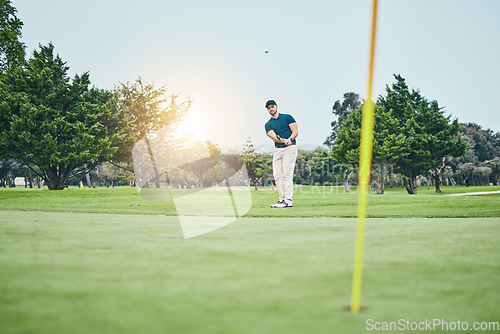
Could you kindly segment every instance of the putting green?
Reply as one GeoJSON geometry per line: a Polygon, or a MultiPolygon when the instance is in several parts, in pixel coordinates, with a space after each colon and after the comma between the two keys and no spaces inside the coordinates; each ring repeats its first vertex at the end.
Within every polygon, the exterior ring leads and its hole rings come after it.
{"type": "Polygon", "coordinates": [[[435,319],[473,323],[499,321],[497,308],[500,297],[500,218],[464,218],[432,219],[391,218],[367,219],[362,300],[365,311],[355,314],[341,310],[350,300],[356,219],[345,218],[245,218],[211,233],[185,241],[177,218],[166,216],[0,211],[0,321],[3,333],[331,333],[362,333],[366,331],[367,321],[386,322],[402,319],[418,322],[435,319]]]}

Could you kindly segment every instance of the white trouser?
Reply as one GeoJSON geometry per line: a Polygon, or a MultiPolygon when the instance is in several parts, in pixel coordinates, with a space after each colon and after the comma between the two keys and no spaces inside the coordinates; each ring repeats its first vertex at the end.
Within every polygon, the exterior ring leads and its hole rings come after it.
{"type": "Polygon", "coordinates": [[[293,181],[294,169],[297,156],[297,145],[292,145],[282,148],[275,148],[273,155],[273,174],[279,194],[279,201],[285,200],[289,204],[293,204],[293,181]]]}

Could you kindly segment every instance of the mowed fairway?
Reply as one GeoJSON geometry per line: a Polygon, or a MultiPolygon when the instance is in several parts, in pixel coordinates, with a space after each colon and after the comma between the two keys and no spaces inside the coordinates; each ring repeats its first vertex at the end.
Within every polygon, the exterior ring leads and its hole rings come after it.
{"type": "MultiPolygon", "coordinates": [[[[39,211],[126,214],[159,215],[176,216],[176,209],[172,201],[153,201],[142,198],[136,188],[127,187],[88,189],[71,188],[63,191],[31,190],[18,187],[14,189],[0,189],[0,210],[13,211],[39,211]]],[[[477,196],[445,196],[451,194],[472,192],[499,191],[500,186],[480,187],[462,187],[442,187],[443,194],[436,194],[433,187],[420,187],[417,195],[409,195],[400,187],[387,189],[384,195],[369,194],[367,216],[373,217],[500,217],[500,193],[477,196]]],[[[356,217],[358,195],[355,187],[351,187],[351,192],[345,194],[344,187],[297,186],[294,193],[295,207],[278,210],[269,207],[278,200],[277,191],[266,190],[252,191],[252,207],[245,216],[254,217],[356,217]]],[[[193,205],[193,215],[200,211],[193,205]]]]}
{"type": "MultiPolygon", "coordinates": [[[[214,232],[186,240],[176,217],[156,214],[169,209],[172,203],[143,201],[133,189],[70,190],[55,192],[17,189],[0,191],[0,333],[315,333],[354,333],[377,332],[367,330],[367,321],[386,322],[403,320],[419,322],[441,319],[448,322],[499,322],[498,309],[500,298],[499,194],[475,196],[446,197],[423,191],[421,195],[409,196],[396,189],[382,196],[370,196],[371,211],[384,213],[381,218],[367,219],[362,304],[367,309],[355,315],[342,309],[350,300],[356,218],[326,217],[293,218],[296,216],[319,216],[328,211],[340,216],[355,213],[355,194],[328,193],[320,195],[323,188],[296,191],[296,207],[282,210],[264,207],[274,200],[275,193],[269,191],[253,192],[254,202],[250,215],[214,232]],[[449,218],[412,218],[407,215],[427,216],[427,207],[433,216],[449,218]],[[474,218],[459,218],[468,210],[474,218]],[[275,214],[289,217],[266,217],[275,214]]],[[[463,186],[454,192],[471,191],[463,186]]],[[[426,331],[452,333],[457,331],[426,331]]]]}
{"type": "MultiPolygon", "coordinates": [[[[362,305],[367,309],[355,315],[343,310],[350,300],[356,218],[263,218],[247,217],[214,232],[185,241],[176,217],[156,215],[24,211],[22,205],[14,206],[3,192],[3,206],[0,215],[0,333],[365,333],[367,320],[382,321],[441,319],[450,322],[497,322],[500,297],[500,217],[458,218],[371,218],[367,220],[362,305]]],[[[71,198],[76,191],[38,192],[53,196],[69,196],[67,207],[78,208],[71,198]]],[[[482,199],[489,205],[499,199],[498,195],[488,195],[482,199]]],[[[300,206],[281,212],[300,215],[300,206]]],[[[400,201],[409,201],[415,196],[401,195],[400,201]]],[[[329,206],[341,208],[339,204],[331,202],[329,206]]],[[[257,196],[274,197],[263,192],[257,196]]],[[[96,203],[90,210],[100,210],[96,203]]],[[[498,206],[488,211],[498,212],[498,206]]],[[[134,204],[130,200],[123,207],[134,204]]],[[[101,208],[109,206],[103,201],[101,208]]],[[[447,208],[441,207],[441,215],[447,208]]]]}

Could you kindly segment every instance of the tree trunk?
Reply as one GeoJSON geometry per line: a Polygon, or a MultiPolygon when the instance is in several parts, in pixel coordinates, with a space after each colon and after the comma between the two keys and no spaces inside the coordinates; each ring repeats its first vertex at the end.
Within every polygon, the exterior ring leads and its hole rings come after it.
{"type": "Polygon", "coordinates": [[[434,184],[436,191],[436,193],[442,193],[441,189],[440,188],[440,178],[439,171],[437,172],[433,170],[430,170],[429,173],[431,174],[432,180],[434,184]]]}
{"type": "Polygon", "coordinates": [[[433,173],[431,174],[434,179],[435,185],[436,193],[442,193],[441,189],[440,188],[440,175],[437,173],[433,173]]]}
{"type": "Polygon", "coordinates": [[[7,175],[7,179],[9,187],[10,188],[15,188],[15,177],[10,171],[7,175]]]}
{"type": "Polygon", "coordinates": [[[469,185],[468,178],[468,174],[464,173],[462,175],[463,181],[467,188],[469,185]]]}
{"type": "Polygon", "coordinates": [[[346,169],[344,174],[345,178],[344,180],[345,192],[348,193],[350,192],[349,185],[349,176],[351,172],[347,169],[346,169]]]}
{"type": "Polygon", "coordinates": [[[53,166],[44,172],[44,176],[47,186],[49,190],[62,190],[65,188],[65,184],[69,177],[70,173],[72,169],[70,166],[53,166]]]}
{"type": "Polygon", "coordinates": [[[385,165],[383,165],[382,169],[381,169],[379,178],[377,184],[378,182],[378,188],[376,194],[384,194],[385,190],[385,185],[386,179],[387,169],[385,165]]]}
{"type": "Polygon", "coordinates": [[[410,194],[417,194],[416,179],[416,178],[412,176],[412,177],[403,179],[403,183],[409,195],[410,194]]]}
{"type": "Polygon", "coordinates": [[[33,176],[31,172],[31,169],[28,170],[29,180],[29,184],[31,190],[33,187],[33,176]]]}
{"type": "Polygon", "coordinates": [[[160,188],[160,174],[157,167],[156,161],[154,155],[152,151],[151,145],[148,137],[146,135],[145,140],[147,146],[148,152],[148,153],[152,163],[153,170],[155,175],[153,180],[156,186],[156,188],[160,188]]]}
{"type": "Polygon", "coordinates": [[[433,178],[435,183],[436,193],[442,193],[440,186],[442,178],[443,171],[445,166],[445,158],[443,158],[441,164],[436,167],[436,171],[432,170],[429,171],[431,174],[433,178]]]}
{"type": "Polygon", "coordinates": [[[452,185],[454,188],[456,185],[456,183],[453,177],[447,179],[449,180],[449,181],[452,185]]]}
{"type": "Polygon", "coordinates": [[[90,189],[92,185],[91,184],[90,176],[89,173],[86,173],[85,175],[88,189],[89,187],[90,189]]]}
{"type": "Polygon", "coordinates": [[[385,190],[385,186],[387,175],[387,167],[384,163],[382,170],[381,186],[381,190],[380,194],[384,194],[385,190]]]}

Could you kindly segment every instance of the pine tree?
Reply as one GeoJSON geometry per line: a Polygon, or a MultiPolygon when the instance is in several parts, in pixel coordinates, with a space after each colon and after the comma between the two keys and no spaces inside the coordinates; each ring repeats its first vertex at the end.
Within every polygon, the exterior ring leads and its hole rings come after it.
{"type": "Polygon", "coordinates": [[[257,191],[259,182],[268,174],[270,173],[269,160],[266,156],[255,151],[254,146],[250,138],[249,137],[247,141],[244,145],[242,152],[242,157],[245,163],[249,179],[250,179],[254,186],[257,191]]]}
{"type": "Polygon", "coordinates": [[[94,88],[89,88],[90,83],[89,74],[85,73],[70,79],[67,74],[69,68],[59,55],[54,55],[54,46],[50,44],[36,50],[25,66],[13,69],[3,76],[0,83],[0,139],[1,155],[24,162],[37,175],[42,178],[51,190],[63,189],[68,178],[91,170],[97,165],[112,158],[125,135],[120,129],[123,117],[117,106],[115,97],[112,93],[94,88]]]}
{"type": "Polygon", "coordinates": [[[21,31],[23,24],[21,20],[15,16],[17,11],[12,5],[10,0],[0,0],[0,73],[7,71],[7,70],[18,66],[24,63],[25,53],[25,47],[21,40],[22,33],[21,31]]]}
{"type": "Polygon", "coordinates": [[[404,78],[399,75],[395,75],[396,82],[390,87],[386,87],[387,96],[381,96],[376,103],[392,113],[397,122],[396,133],[404,137],[404,145],[407,149],[407,154],[399,159],[396,165],[397,169],[402,176],[405,187],[409,194],[417,194],[417,180],[421,174],[438,166],[442,161],[443,157],[452,156],[459,156],[464,154],[467,146],[464,140],[458,136],[459,124],[457,119],[451,121],[451,116],[445,117],[443,110],[436,101],[429,101],[417,90],[410,90],[406,84],[404,78]]]}

